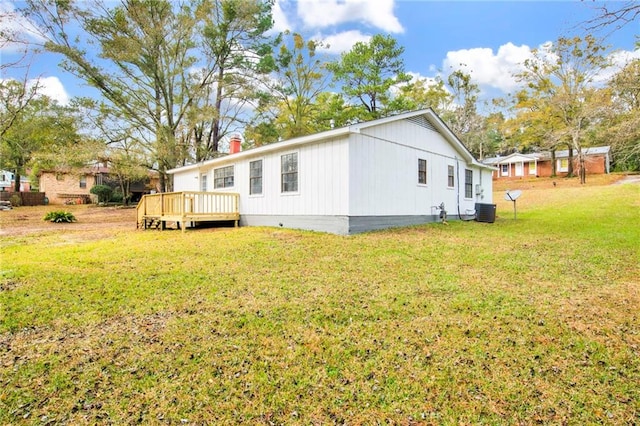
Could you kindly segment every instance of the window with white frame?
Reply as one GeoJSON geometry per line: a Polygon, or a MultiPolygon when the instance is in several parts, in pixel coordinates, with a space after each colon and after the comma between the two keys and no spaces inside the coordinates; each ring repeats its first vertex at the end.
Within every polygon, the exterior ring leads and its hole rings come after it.
{"type": "Polygon", "coordinates": [[[298,153],[292,153],[290,154],[286,154],[281,156],[281,192],[298,192],[298,153]]]}
{"type": "Polygon", "coordinates": [[[229,166],[221,168],[214,169],[214,189],[223,188],[228,188],[234,186],[234,166],[229,166]]]}
{"type": "Polygon", "coordinates": [[[81,175],[79,179],[79,187],[82,188],[86,188],[87,186],[87,180],[86,175],[81,175]]]}
{"type": "Polygon", "coordinates": [[[449,188],[453,188],[455,185],[454,170],[454,166],[450,165],[448,165],[448,172],[447,181],[447,185],[449,188]]]}
{"type": "Polygon", "coordinates": [[[418,184],[427,184],[427,161],[424,159],[418,159],[418,184]]]}
{"type": "Polygon", "coordinates": [[[557,171],[560,172],[568,172],[568,167],[569,165],[568,160],[567,158],[557,159],[557,171]]]}
{"type": "Polygon", "coordinates": [[[472,198],[473,196],[473,171],[469,169],[465,169],[465,198],[472,198]]]}
{"type": "Polygon", "coordinates": [[[200,191],[205,192],[207,191],[207,174],[201,174],[200,181],[200,191]]]}
{"type": "Polygon", "coordinates": [[[536,175],[537,173],[537,165],[536,161],[533,161],[529,162],[529,174],[532,175],[536,175]]]}
{"type": "Polygon", "coordinates": [[[507,164],[502,164],[501,167],[501,175],[504,176],[508,176],[509,174],[509,165],[507,164]]]}
{"type": "Polygon", "coordinates": [[[255,194],[262,194],[262,160],[257,160],[249,163],[250,167],[250,194],[254,195],[255,194]]]}

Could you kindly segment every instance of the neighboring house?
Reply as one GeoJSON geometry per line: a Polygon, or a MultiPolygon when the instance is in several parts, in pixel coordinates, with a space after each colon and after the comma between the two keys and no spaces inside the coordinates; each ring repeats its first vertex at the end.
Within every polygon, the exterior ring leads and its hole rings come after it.
{"type": "MultiPolygon", "coordinates": [[[[79,170],[67,171],[42,171],[39,175],[39,188],[41,192],[45,192],[50,204],[81,203],[89,203],[96,197],[90,194],[91,188],[96,185],[108,185],[114,187],[116,186],[115,178],[111,175],[108,167],[100,162],[93,165],[79,170]]],[[[154,176],[150,175],[146,182],[137,182],[131,185],[132,199],[131,201],[136,202],[145,194],[155,191],[157,184],[158,178],[154,176]]]]}
{"type": "Polygon", "coordinates": [[[443,204],[450,218],[474,218],[475,203],[492,203],[492,167],[478,162],[436,114],[428,109],[357,124],[267,145],[200,163],[169,170],[173,177],[175,191],[225,191],[239,193],[240,225],[285,227],[347,234],[392,227],[425,223],[439,220],[439,205],[443,204]]]}
{"type": "MultiPolygon", "coordinates": [[[[537,153],[526,154],[514,153],[504,157],[494,157],[483,160],[483,163],[497,168],[493,174],[493,179],[510,178],[541,177],[550,177],[552,174],[552,152],[541,152],[537,153]]],[[[602,174],[610,172],[610,146],[584,148],[586,173],[589,174],[602,174]]],[[[556,176],[567,176],[569,167],[569,150],[563,150],[555,152],[556,172],[556,176]]],[[[577,152],[573,152],[573,169],[576,175],[579,167],[577,152]]]]}
{"type": "MultiPolygon", "coordinates": [[[[15,173],[5,170],[0,170],[0,191],[14,192],[15,183],[14,180],[15,178],[15,173]]],[[[27,192],[31,190],[30,182],[27,176],[21,176],[20,181],[20,192],[27,192]]]]}

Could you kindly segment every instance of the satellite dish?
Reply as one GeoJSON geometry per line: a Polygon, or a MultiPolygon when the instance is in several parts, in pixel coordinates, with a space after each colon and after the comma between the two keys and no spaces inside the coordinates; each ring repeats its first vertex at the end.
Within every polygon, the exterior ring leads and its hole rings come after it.
{"type": "Polygon", "coordinates": [[[504,198],[508,201],[515,201],[522,193],[522,191],[520,190],[516,190],[512,191],[507,191],[504,198]]]}

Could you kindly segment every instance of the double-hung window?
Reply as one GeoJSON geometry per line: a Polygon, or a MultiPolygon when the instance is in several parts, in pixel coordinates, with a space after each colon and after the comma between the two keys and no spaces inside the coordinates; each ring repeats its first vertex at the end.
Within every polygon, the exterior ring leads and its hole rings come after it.
{"type": "Polygon", "coordinates": [[[468,169],[465,169],[465,198],[472,198],[473,196],[473,171],[468,169]]]}
{"type": "Polygon", "coordinates": [[[568,158],[564,158],[562,159],[558,159],[557,162],[558,165],[557,170],[559,172],[568,172],[569,165],[569,161],[568,158]]]}
{"type": "Polygon", "coordinates": [[[257,160],[249,163],[250,167],[250,194],[254,195],[257,194],[262,194],[262,160],[257,160]]]}
{"type": "Polygon", "coordinates": [[[79,179],[79,187],[82,188],[86,188],[87,186],[87,180],[86,175],[81,175],[79,179]]]}
{"type": "Polygon", "coordinates": [[[450,165],[448,167],[447,185],[449,188],[453,188],[455,186],[454,171],[454,166],[450,165]]]}
{"type": "Polygon", "coordinates": [[[298,192],[298,153],[292,153],[290,154],[286,154],[281,156],[281,193],[290,192],[298,192]]]}
{"type": "Polygon", "coordinates": [[[221,168],[214,169],[214,189],[223,188],[228,188],[234,186],[234,166],[229,166],[221,168]]]}
{"type": "Polygon", "coordinates": [[[201,174],[200,187],[200,191],[205,192],[207,191],[207,174],[201,174]]]}
{"type": "Polygon", "coordinates": [[[424,159],[418,159],[418,184],[427,184],[427,161],[424,159]]]}

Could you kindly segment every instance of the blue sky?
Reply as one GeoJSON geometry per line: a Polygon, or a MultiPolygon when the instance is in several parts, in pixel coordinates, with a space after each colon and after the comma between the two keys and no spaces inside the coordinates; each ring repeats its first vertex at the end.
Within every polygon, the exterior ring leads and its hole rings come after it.
{"type": "MultiPolygon", "coordinates": [[[[463,67],[481,87],[485,98],[504,95],[515,89],[516,82],[510,75],[517,71],[532,49],[563,36],[584,36],[586,32],[582,23],[598,14],[596,8],[605,3],[589,1],[464,1],[378,0],[277,0],[274,11],[275,31],[288,29],[326,42],[331,46],[328,53],[330,57],[349,49],[358,41],[366,41],[375,33],[391,34],[405,50],[404,58],[407,71],[418,77],[432,78],[439,74],[446,76],[455,69],[463,67]]],[[[47,93],[63,102],[76,95],[86,95],[91,91],[57,68],[58,58],[51,55],[40,55],[34,58],[29,76],[44,78],[47,93]]],[[[605,43],[617,51],[614,61],[620,66],[633,57],[640,58],[640,51],[634,51],[635,35],[640,34],[640,20],[615,31],[610,28],[594,33],[599,37],[605,37],[605,43]]],[[[5,63],[15,57],[12,46],[0,46],[0,60],[5,63]]],[[[25,69],[4,69],[1,78],[24,77],[25,69]]],[[[0,13],[9,12],[21,2],[0,0],[0,13]]],[[[28,24],[3,17],[0,26],[17,25],[21,28],[28,28],[28,24]]]]}

